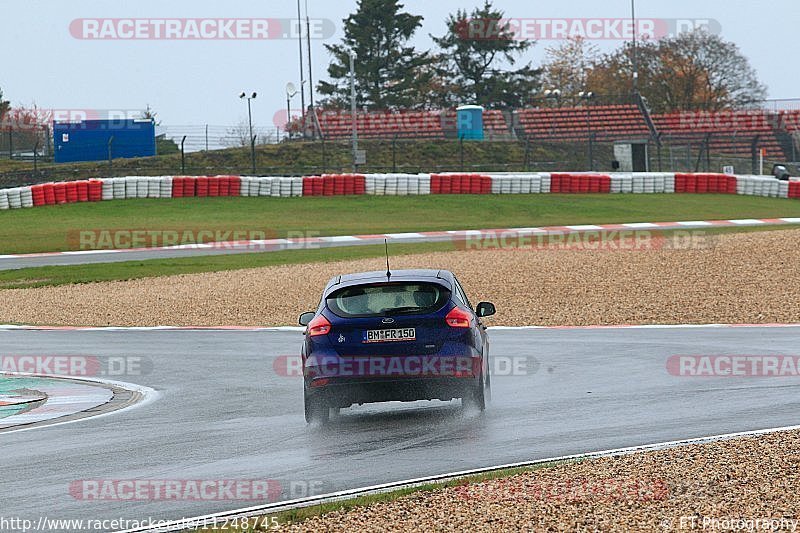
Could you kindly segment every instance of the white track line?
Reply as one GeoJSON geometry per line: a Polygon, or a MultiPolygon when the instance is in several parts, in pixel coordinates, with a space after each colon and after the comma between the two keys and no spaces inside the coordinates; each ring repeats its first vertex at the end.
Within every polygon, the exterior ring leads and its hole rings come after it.
{"type": "Polygon", "coordinates": [[[42,392],[45,396],[43,404],[23,412],[14,414],[0,419],[0,428],[7,429],[55,420],[102,406],[110,402],[114,396],[113,389],[106,387],[100,387],[95,384],[83,383],[70,380],[55,380],[42,378],[35,386],[37,391],[42,392]]]}
{"type": "MultiPolygon", "coordinates": [[[[82,418],[27,427],[6,430],[0,433],[0,440],[5,435],[14,433],[44,429],[94,419],[96,419],[145,406],[157,400],[161,395],[161,393],[152,388],[140,385],[92,377],[82,377],[78,379],[74,378],[66,378],[71,381],[96,383],[102,385],[113,386],[142,394],[142,399],[135,403],[117,410],[106,412],[100,414],[82,418]]],[[[0,375],[8,375],[24,377],[37,377],[51,379],[59,379],[64,380],[65,376],[19,372],[2,372],[0,375]]]]}
{"type": "MultiPolygon", "coordinates": [[[[684,226],[711,226],[715,225],[710,222],[706,221],[688,221],[684,222],[678,222],[679,225],[684,226]]],[[[758,223],[764,223],[759,221],[758,223]]]]}
{"type": "Polygon", "coordinates": [[[730,220],[730,222],[736,225],[755,225],[764,224],[765,222],[761,220],[753,219],[739,219],[737,220],[730,220]]]}
{"type": "Polygon", "coordinates": [[[601,226],[597,225],[573,225],[571,226],[564,226],[567,228],[574,231],[583,231],[600,230],[605,229],[601,226]]]}
{"type": "MultiPolygon", "coordinates": [[[[614,231],[621,227],[631,229],[645,229],[668,230],[673,229],[741,226],[781,226],[789,224],[800,224],[800,218],[790,218],[700,221],[648,222],[554,226],[539,228],[527,228],[464,230],[427,231],[400,233],[390,233],[370,235],[329,236],[319,237],[309,242],[318,242],[329,243],[334,246],[348,243],[378,241],[384,238],[399,240],[420,240],[424,242],[436,242],[440,240],[441,234],[459,237],[478,235],[491,235],[498,232],[519,233],[543,233],[556,235],[608,230],[614,231]]],[[[141,248],[82,250],[58,252],[44,252],[21,254],[8,254],[0,255],[0,260],[18,260],[30,258],[68,256],[72,255],[85,256],[111,254],[166,252],[184,250],[250,250],[266,246],[271,249],[266,251],[284,250],[289,243],[289,239],[269,239],[265,240],[235,241],[225,241],[141,248]]]]}
{"type": "Polygon", "coordinates": [[[213,518],[219,519],[261,515],[349,499],[360,496],[389,492],[400,489],[451,480],[499,470],[534,466],[553,462],[621,456],[654,451],[683,446],[702,444],[800,429],[800,425],[796,425],[694,438],[577,454],[461,471],[446,474],[406,480],[341,491],[318,496],[284,501],[266,505],[243,508],[219,513],[188,518],[164,524],[160,527],[131,529],[119,533],[179,531],[190,528],[193,524],[199,526],[212,523],[213,518]]]}

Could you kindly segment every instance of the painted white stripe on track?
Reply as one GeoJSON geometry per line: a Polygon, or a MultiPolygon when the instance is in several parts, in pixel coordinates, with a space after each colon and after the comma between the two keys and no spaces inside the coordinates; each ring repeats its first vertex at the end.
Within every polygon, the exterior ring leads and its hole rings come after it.
{"type": "Polygon", "coordinates": [[[320,237],[320,240],[327,242],[346,242],[359,241],[360,239],[355,236],[331,236],[327,237],[320,237]]]}
{"type": "Polygon", "coordinates": [[[604,229],[604,227],[599,225],[576,225],[572,226],[564,226],[567,228],[571,230],[577,231],[596,230],[600,230],[604,229]]]}
{"type": "MultiPolygon", "coordinates": [[[[161,393],[149,387],[141,385],[105,379],[90,377],[81,377],[79,381],[96,383],[102,385],[109,385],[139,393],[143,397],[140,401],[120,409],[99,414],[88,417],[51,423],[43,426],[24,427],[17,429],[11,429],[4,431],[0,435],[0,440],[4,434],[16,433],[26,431],[44,430],[50,428],[79,422],[92,419],[97,419],[138,408],[151,404],[160,398],[161,393]]],[[[24,377],[37,377],[51,379],[64,379],[66,376],[59,376],[43,374],[18,372],[3,372],[3,374],[24,377]]]]}
{"type": "Polygon", "coordinates": [[[410,232],[408,233],[394,233],[386,234],[387,239],[388,238],[401,239],[420,238],[425,236],[423,234],[410,232]]]}
{"type": "MultiPolygon", "coordinates": [[[[89,255],[102,254],[117,253],[125,251],[124,249],[109,249],[107,250],[82,250],[68,251],[60,252],[60,254],[67,255],[89,255]]],[[[0,256],[1,257],[15,257],[13,256],[0,256]]]]}
{"type": "Polygon", "coordinates": [[[661,227],[657,224],[651,223],[623,223],[622,226],[635,229],[640,228],[657,228],[661,227]]]}
{"type": "Polygon", "coordinates": [[[208,523],[214,518],[220,519],[241,516],[253,516],[345,500],[364,495],[385,493],[400,489],[473,476],[494,471],[536,466],[548,463],[622,456],[663,450],[683,446],[705,444],[747,437],[753,437],[767,434],[799,430],[800,425],[796,425],[716,435],[606,450],[554,457],[461,471],[353,489],[307,498],[302,498],[260,506],[243,508],[220,513],[189,518],[169,523],[156,528],[142,528],[126,530],[118,533],[133,533],[147,531],[153,532],[162,531],[175,531],[184,529],[187,523],[202,524],[208,523]]]}
{"type": "Polygon", "coordinates": [[[754,225],[765,224],[765,221],[756,219],[738,219],[728,221],[736,225],[754,225]]]}

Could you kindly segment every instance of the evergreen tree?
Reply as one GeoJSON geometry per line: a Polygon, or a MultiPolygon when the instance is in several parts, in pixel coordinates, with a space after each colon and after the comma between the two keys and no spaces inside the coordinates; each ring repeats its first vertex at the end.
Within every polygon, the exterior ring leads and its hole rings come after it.
{"type": "Polygon", "coordinates": [[[518,57],[533,45],[532,41],[518,40],[504,18],[504,13],[496,8],[487,0],[481,8],[476,8],[470,15],[462,9],[450,15],[446,21],[447,33],[441,37],[430,36],[442,51],[442,56],[449,59],[437,75],[448,80],[447,87],[456,87],[456,99],[465,104],[477,104],[488,108],[497,107],[523,107],[540,87],[541,70],[526,65],[516,70],[502,69],[500,63],[504,61],[511,66],[515,65],[518,57]]]}
{"type": "Polygon", "coordinates": [[[357,11],[343,21],[344,35],[341,44],[325,45],[333,59],[327,70],[331,80],[318,83],[318,91],[327,97],[323,102],[323,106],[342,107],[350,108],[350,53],[355,55],[356,102],[359,108],[382,109],[422,107],[425,103],[418,100],[433,74],[428,67],[430,60],[427,53],[419,53],[407,43],[421,25],[422,17],[403,12],[403,5],[397,0],[359,0],[357,11]]]}

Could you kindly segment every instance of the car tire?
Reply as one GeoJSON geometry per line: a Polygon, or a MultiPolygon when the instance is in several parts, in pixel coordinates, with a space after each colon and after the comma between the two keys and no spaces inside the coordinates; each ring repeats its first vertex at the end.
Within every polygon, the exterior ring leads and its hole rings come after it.
{"type": "Polygon", "coordinates": [[[472,408],[481,411],[485,411],[486,405],[484,380],[482,375],[476,387],[467,392],[467,393],[462,399],[462,406],[465,408],[472,408]]]}
{"type": "Polygon", "coordinates": [[[304,396],[305,418],[306,422],[310,424],[313,423],[318,422],[323,424],[328,422],[330,417],[330,409],[326,402],[318,398],[304,396]]]}

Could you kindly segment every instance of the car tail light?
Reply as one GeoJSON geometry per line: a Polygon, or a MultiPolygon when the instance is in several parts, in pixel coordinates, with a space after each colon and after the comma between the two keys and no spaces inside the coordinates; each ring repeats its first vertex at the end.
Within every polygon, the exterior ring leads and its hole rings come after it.
{"type": "Polygon", "coordinates": [[[326,335],[330,332],[331,328],[331,324],[327,318],[322,315],[317,315],[308,325],[308,332],[309,336],[314,337],[312,336],[326,335]]]}
{"type": "Polygon", "coordinates": [[[469,328],[471,321],[471,315],[466,311],[458,307],[455,307],[446,315],[445,320],[448,326],[455,328],[469,328]]]}

